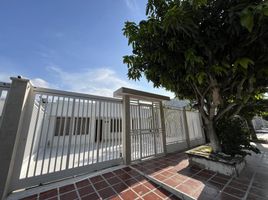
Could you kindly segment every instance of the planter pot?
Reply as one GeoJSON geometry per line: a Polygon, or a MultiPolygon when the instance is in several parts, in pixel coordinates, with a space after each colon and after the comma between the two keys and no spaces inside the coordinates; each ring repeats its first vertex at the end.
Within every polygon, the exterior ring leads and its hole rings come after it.
{"type": "Polygon", "coordinates": [[[188,155],[189,159],[189,164],[196,165],[203,168],[219,173],[230,176],[239,176],[239,175],[244,168],[245,166],[245,161],[244,157],[233,157],[227,156],[229,157],[225,158],[222,156],[204,152],[200,149],[208,148],[208,146],[201,146],[187,151],[186,154],[188,155]]]}

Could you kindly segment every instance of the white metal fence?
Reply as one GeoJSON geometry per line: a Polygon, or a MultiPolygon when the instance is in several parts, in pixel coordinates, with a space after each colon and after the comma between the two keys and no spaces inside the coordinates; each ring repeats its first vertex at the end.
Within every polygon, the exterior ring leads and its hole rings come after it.
{"type": "Polygon", "coordinates": [[[160,111],[159,104],[153,103],[141,103],[138,101],[132,101],[130,108],[131,126],[131,160],[133,161],[138,160],[163,153],[162,129],[161,126],[160,111]]]}
{"type": "Polygon", "coordinates": [[[185,125],[184,121],[185,121],[183,114],[183,110],[176,108],[166,108],[164,109],[165,119],[166,137],[166,141],[167,145],[181,142],[186,140],[186,134],[185,125]]]}
{"type": "Polygon", "coordinates": [[[202,121],[200,115],[200,113],[196,111],[186,111],[185,109],[173,107],[165,107],[164,109],[166,136],[166,143],[168,152],[176,151],[185,149],[188,147],[199,145],[205,143],[205,140],[203,132],[202,121]]]}
{"type": "Polygon", "coordinates": [[[198,139],[203,138],[203,130],[200,116],[199,112],[195,111],[186,111],[187,122],[188,126],[189,136],[190,142],[198,139]]]}
{"type": "MultiPolygon", "coordinates": [[[[129,157],[131,161],[135,161],[154,156],[173,151],[186,149],[192,146],[204,143],[204,139],[200,117],[198,112],[193,112],[177,109],[179,108],[165,108],[163,113],[161,101],[143,101],[131,98],[130,105],[125,108],[122,99],[95,96],[84,94],[41,88],[34,88],[28,83],[14,79],[16,82],[13,89],[13,85],[0,83],[0,97],[2,104],[0,104],[0,116],[6,101],[11,101],[10,98],[16,101],[18,88],[18,85],[23,83],[26,90],[21,92],[20,97],[20,104],[23,100],[23,111],[20,113],[21,105],[17,110],[17,127],[13,132],[16,137],[22,139],[17,146],[17,151],[13,152],[15,156],[14,165],[8,191],[11,191],[57,180],[111,166],[121,164],[123,160],[122,156],[126,155],[126,142],[131,145],[130,150],[132,152],[123,158],[129,157]],[[129,126],[124,123],[123,116],[129,116],[130,122],[129,126]],[[127,126],[130,127],[130,135],[123,131],[127,126]]],[[[14,110],[13,105],[8,103],[6,108],[10,111],[3,113],[3,117],[7,122],[5,128],[13,122],[9,120],[11,114],[14,110]]],[[[2,135],[4,129],[0,126],[2,135]]]]}
{"type": "Polygon", "coordinates": [[[2,115],[2,114],[6,101],[8,93],[10,86],[10,84],[8,83],[0,82],[0,119],[2,115]]]}
{"type": "MultiPolygon", "coordinates": [[[[107,163],[106,168],[110,165],[108,161],[117,161],[117,165],[121,163],[122,147],[122,101],[118,99],[98,97],[82,94],[39,88],[34,88],[34,100],[32,106],[30,125],[25,149],[21,166],[19,185],[14,187],[28,186],[28,184],[39,183],[41,178],[44,182],[44,176],[48,174],[52,174],[57,172],[59,176],[66,177],[66,170],[77,168],[77,173],[86,166],[97,165],[100,163],[107,163]]],[[[73,175],[71,172],[69,176],[73,175]]]]}

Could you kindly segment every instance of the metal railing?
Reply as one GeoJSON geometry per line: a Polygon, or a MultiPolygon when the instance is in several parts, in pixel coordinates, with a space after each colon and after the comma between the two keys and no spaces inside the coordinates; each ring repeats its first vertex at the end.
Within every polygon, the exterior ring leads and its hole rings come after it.
{"type": "Polygon", "coordinates": [[[33,87],[28,80],[12,78],[12,85],[0,82],[0,95],[3,109],[6,101],[8,101],[4,110],[3,119],[6,123],[1,123],[1,133],[8,131],[14,135],[6,144],[14,143],[16,150],[9,150],[10,145],[5,146],[6,152],[14,151],[11,156],[13,168],[11,169],[12,175],[5,180],[10,179],[7,189],[8,192],[54,181],[85,173],[91,172],[123,163],[122,155],[130,160],[135,161],[169,152],[166,147],[173,151],[178,150],[177,147],[183,145],[180,150],[189,148],[189,143],[200,144],[197,140],[202,137],[202,125],[199,112],[190,112],[174,108],[163,108],[161,101],[136,99],[136,97],[119,99],[43,88],[33,87]],[[14,124],[13,129],[9,130],[10,124],[14,124]],[[10,120],[15,112],[16,118],[10,120]],[[180,142],[187,143],[186,146],[180,142]]]}
{"type": "Polygon", "coordinates": [[[163,149],[162,132],[159,105],[155,103],[147,104],[140,103],[139,101],[133,101],[130,106],[131,130],[131,161],[140,160],[152,156],[158,155],[163,153],[163,149]]]}
{"type": "MultiPolygon", "coordinates": [[[[63,176],[66,176],[66,171],[77,168],[76,174],[79,174],[79,168],[83,169],[85,166],[97,165],[100,163],[106,163],[109,167],[109,161],[118,160],[118,163],[121,163],[122,148],[122,100],[118,99],[94,96],[90,95],[55,90],[40,88],[33,88],[33,99],[32,110],[30,125],[20,173],[20,178],[23,183],[20,185],[27,185],[27,180],[30,179],[40,181],[39,176],[43,177],[49,174],[65,172],[63,176]]],[[[69,173],[70,177],[74,174],[69,173]]]]}
{"type": "Polygon", "coordinates": [[[10,83],[0,82],[0,118],[1,118],[3,111],[6,101],[8,94],[8,92],[10,88],[10,83]]]}
{"type": "Polygon", "coordinates": [[[166,135],[166,141],[167,145],[170,144],[178,143],[186,140],[186,136],[185,129],[183,110],[179,108],[175,108],[168,107],[164,108],[165,121],[166,135]]]}
{"type": "Polygon", "coordinates": [[[180,108],[172,107],[167,107],[167,105],[164,109],[165,122],[166,134],[166,144],[168,148],[171,151],[181,150],[189,148],[189,147],[199,145],[204,143],[205,141],[203,133],[202,121],[200,115],[201,114],[197,111],[191,111],[180,108]]]}
{"type": "Polygon", "coordinates": [[[189,137],[190,141],[193,140],[199,139],[203,137],[203,135],[202,130],[203,130],[202,126],[199,112],[195,111],[186,111],[187,120],[189,133],[189,137]]]}

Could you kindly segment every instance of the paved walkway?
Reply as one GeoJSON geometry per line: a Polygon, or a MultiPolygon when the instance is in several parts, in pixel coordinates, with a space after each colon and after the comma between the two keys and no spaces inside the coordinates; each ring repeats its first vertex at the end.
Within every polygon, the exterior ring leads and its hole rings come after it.
{"type": "Polygon", "coordinates": [[[47,199],[53,200],[72,199],[88,199],[92,200],[97,199],[143,199],[147,200],[174,199],[195,199],[214,200],[222,199],[235,200],[237,199],[260,200],[268,199],[268,144],[257,144],[263,154],[254,155],[247,158],[247,166],[239,178],[235,178],[215,173],[211,171],[199,168],[195,166],[189,166],[187,156],[183,153],[170,154],[165,157],[157,158],[117,169],[102,173],[96,176],[91,175],[79,181],[76,179],[71,183],[56,186],[47,191],[37,192],[37,189],[32,189],[26,192],[15,195],[11,195],[9,199],[40,199],[38,200],[47,199]]]}

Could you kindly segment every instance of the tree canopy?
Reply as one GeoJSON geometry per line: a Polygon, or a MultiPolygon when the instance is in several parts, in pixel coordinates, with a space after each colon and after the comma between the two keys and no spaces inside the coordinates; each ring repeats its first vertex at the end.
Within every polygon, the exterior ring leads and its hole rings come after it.
{"type": "Polygon", "coordinates": [[[128,76],[132,79],[138,79],[143,75],[157,87],[163,87],[175,93],[177,97],[195,101],[206,125],[211,139],[217,144],[213,145],[217,150],[219,146],[213,127],[217,121],[227,113],[237,114],[247,103],[254,96],[267,91],[268,79],[268,1],[258,0],[148,0],[146,12],[148,18],[137,23],[127,21],[123,30],[133,50],[131,55],[124,56],[124,61],[128,66],[128,76]]]}

